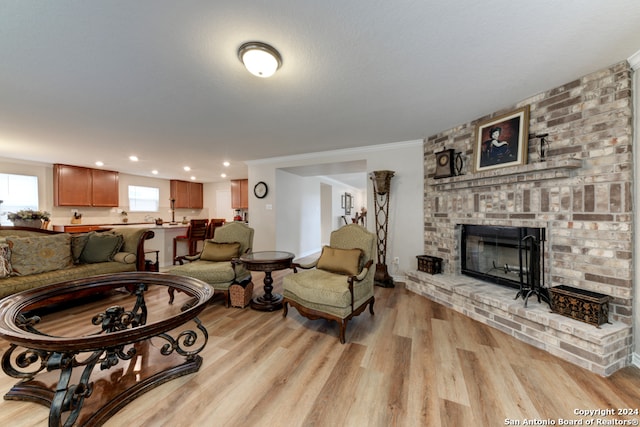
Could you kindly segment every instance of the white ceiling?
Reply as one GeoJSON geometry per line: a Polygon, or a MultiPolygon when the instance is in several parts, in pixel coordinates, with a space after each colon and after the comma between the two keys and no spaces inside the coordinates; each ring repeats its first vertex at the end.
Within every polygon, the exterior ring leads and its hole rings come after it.
{"type": "Polygon", "coordinates": [[[640,0],[484,0],[429,1],[425,0],[283,0],[261,1],[130,0],[72,1],[0,0],[0,157],[91,166],[97,160],[105,161],[105,168],[149,177],[151,169],[159,169],[160,177],[181,179],[193,175],[201,182],[221,181],[222,160],[230,160],[229,178],[247,177],[243,161],[420,139],[512,105],[518,101],[626,59],[640,49],[640,0]],[[236,55],[240,44],[254,40],[267,42],[282,52],[283,66],[270,80],[255,77],[244,70],[236,55]],[[126,160],[131,153],[141,158],[137,164],[126,160]],[[193,169],[189,174],[180,169],[186,164],[193,169]]]}

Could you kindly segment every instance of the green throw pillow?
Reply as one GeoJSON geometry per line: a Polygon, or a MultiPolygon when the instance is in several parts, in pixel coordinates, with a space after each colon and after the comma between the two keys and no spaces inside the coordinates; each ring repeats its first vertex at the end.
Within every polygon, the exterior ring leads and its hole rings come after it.
{"type": "Polygon", "coordinates": [[[72,256],[74,264],[80,264],[80,257],[84,248],[85,247],[90,235],[95,234],[95,232],[94,231],[87,233],[80,233],[71,235],[71,248],[72,256]]]}
{"type": "Polygon", "coordinates": [[[61,234],[29,237],[6,237],[11,250],[11,263],[13,274],[23,276],[68,268],[72,265],[72,259],[70,247],[71,236],[66,233],[59,233],[61,234]]]}
{"type": "Polygon", "coordinates": [[[90,235],[84,248],[80,256],[80,261],[83,263],[95,263],[112,261],[115,255],[120,249],[123,243],[123,236],[119,235],[102,233],[95,233],[90,235]]]}
{"type": "Polygon", "coordinates": [[[316,266],[317,268],[339,274],[352,275],[357,275],[360,271],[360,263],[363,255],[363,251],[357,248],[353,249],[345,249],[333,248],[329,246],[324,246],[320,257],[316,266]]]}
{"type": "Polygon", "coordinates": [[[204,244],[203,250],[200,257],[201,260],[221,262],[219,261],[229,261],[233,258],[238,257],[241,245],[239,242],[227,243],[217,243],[207,239],[204,244]]]}

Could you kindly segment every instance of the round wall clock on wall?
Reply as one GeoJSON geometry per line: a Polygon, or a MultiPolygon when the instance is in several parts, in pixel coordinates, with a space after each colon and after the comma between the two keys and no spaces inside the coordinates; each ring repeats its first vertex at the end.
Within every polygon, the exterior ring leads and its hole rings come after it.
{"type": "Polygon", "coordinates": [[[254,186],[254,195],[258,198],[260,199],[265,198],[268,192],[268,187],[266,183],[261,181],[254,186]]]}

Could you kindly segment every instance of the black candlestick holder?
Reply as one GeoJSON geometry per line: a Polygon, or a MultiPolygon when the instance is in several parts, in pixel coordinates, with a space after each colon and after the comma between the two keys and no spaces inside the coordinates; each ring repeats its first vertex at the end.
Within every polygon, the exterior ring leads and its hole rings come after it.
{"type": "Polygon", "coordinates": [[[175,220],[175,199],[171,198],[170,200],[171,206],[171,220],[170,225],[177,225],[177,223],[175,220]]]}

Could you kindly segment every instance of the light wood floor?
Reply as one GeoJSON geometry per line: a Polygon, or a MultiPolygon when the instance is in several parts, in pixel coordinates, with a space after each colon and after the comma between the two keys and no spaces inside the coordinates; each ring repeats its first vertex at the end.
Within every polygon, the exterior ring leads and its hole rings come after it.
{"type": "MultiPolygon", "coordinates": [[[[204,361],[198,373],[179,378],[152,390],[131,403],[108,421],[107,426],[482,426],[520,425],[526,420],[554,420],[558,426],[559,419],[640,419],[640,415],[631,417],[574,415],[575,410],[640,408],[640,369],[626,368],[606,379],[570,364],[406,290],[401,283],[394,288],[376,288],[375,317],[366,311],[347,326],[347,344],[339,344],[337,325],[322,320],[308,321],[292,309],[284,320],[281,312],[265,313],[248,309],[226,308],[218,301],[212,304],[199,316],[209,333],[209,341],[202,354],[204,361]]],[[[47,426],[48,409],[35,403],[2,400],[0,404],[0,426],[47,426]]],[[[156,310],[165,310],[167,296],[163,293],[148,298],[149,304],[156,310]]],[[[4,393],[17,381],[0,372],[0,393],[4,393]]],[[[260,292],[261,274],[255,274],[256,292],[260,292]]],[[[281,274],[276,274],[275,291],[281,289],[281,274]]],[[[0,339],[0,350],[4,352],[8,344],[0,339]]],[[[58,322],[69,324],[68,317],[58,322]]]]}

